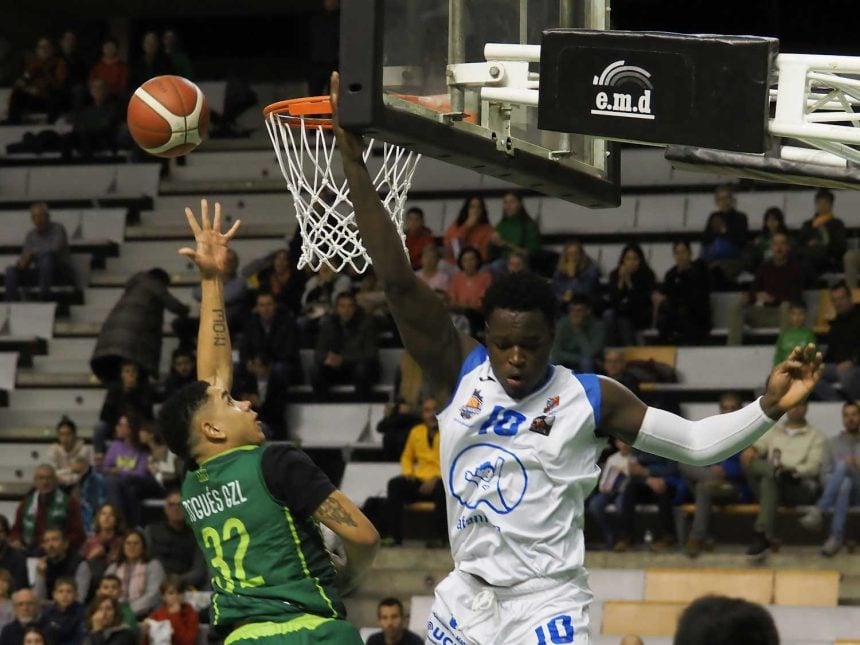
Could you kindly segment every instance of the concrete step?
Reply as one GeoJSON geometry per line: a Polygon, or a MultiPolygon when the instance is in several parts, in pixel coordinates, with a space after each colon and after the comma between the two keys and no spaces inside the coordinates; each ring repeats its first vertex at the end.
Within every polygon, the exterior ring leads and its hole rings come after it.
{"type": "MultiPolygon", "coordinates": [[[[120,287],[89,287],[84,294],[84,303],[88,306],[110,310],[118,301],[124,292],[124,288],[120,287]]],[[[191,287],[172,287],[170,290],[171,294],[182,302],[190,305],[193,301],[191,293],[191,287]]],[[[160,266],[158,262],[149,261],[146,266],[136,270],[144,270],[156,266],[160,266]]],[[[178,270],[183,271],[188,270],[183,268],[178,270]]]]}
{"type": "Polygon", "coordinates": [[[79,364],[77,372],[48,372],[35,370],[31,368],[20,368],[16,375],[16,387],[21,388],[36,388],[53,387],[76,388],[94,388],[103,389],[102,385],[94,375],[88,372],[81,372],[79,364]]]}
{"type": "MultiPolygon", "coordinates": [[[[187,223],[181,224],[148,224],[126,228],[126,240],[131,241],[160,240],[188,240],[189,230],[187,223]]],[[[271,223],[242,220],[241,231],[241,239],[266,238],[272,238],[280,240],[291,236],[295,227],[287,223],[285,217],[281,217],[278,222],[271,223]]]]}
{"type": "MultiPolygon", "coordinates": [[[[102,307],[90,304],[70,306],[68,319],[56,321],[54,330],[56,335],[83,336],[97,336],[102,324],[110,312],[112,307],[102,307]]],[[[164,311],[166,334],[170,328],[169,323],[176,317],[172,312],[164,311]]],[[[186,302],[191,308],[191,315],[195,315],[199,308],[197,301],[186,302]]]]}
{"type": "MultiPolygon", "coordinates": [[[[65,364],[71,361],[80,360],[78,372],[87,371],[90,359],[96,346],[97,337],[55,337],[49,341],[48,350],[48,359],[44,364],[47,370],[54,371],[51,367],[51,359],[59,359],[65,364]]],[[[178,338],[164,338],[162,343],[161,358],[162,370],[166,370],[169,365],[171,352],[178,346],[178,338]]]]}
{"type": "MultiPolygon", "coordinates": [[[[189,229],[184,239],[164,241],[130,241],[123,244],[119,258],[109,258],[106,263],[106,269],[113,272],[132,273],[159,267],[171,274],[193,271],[195,267],[191,261],[178,254],[178,250],[193,241],[189,229]]],[[[286,245],[280,238],[246,239],[240,235],[230,246],[239,254],[240,262],[247,262],[265,255],[286,245]]]]}
{"type": "MultiPolygon", "coordinates": [[[[49,396],[40,408],[0,408],[0,426],[3,438],[13,437],[39,440],[53,439],[55,426],[65,414],[74,420],[78,427],[79,436],[90,437],[92,427],[98,419],[101,403],[96,406],[89,406],[77,405],[72,408],[65,409],[55,406],[49,396]]],[[[10,396],[11,400],[15,398],[14,392],[10,396]]]]}
{"type": "MultiPolygon", "coordinates": [[[[65,414],[76,420],[81,411],[98,414],[104,399],[105,393],[103,389],[28,388],[15,390],[8,393],[9,399],[9,409],[19,411],[38,411],[46,409],[63,411],[54,417],[54,424],[65,414]]],[[[18,425],[34,425],[32,423],[18,425]]]]}
{"type": "Polygon", "coordinates": [[[235,219],[242,219],[243,223],[256,225],[271,224],[284,225],[291,234],[294,229],[296,221],[292,198],[284,185],[282,191],[266,193],[247,193],[215,195],[205,193],[181,195],[162,195],[156,198],[153,211],[145,211],[141,213],[141,225],[166,225],[181,226],[186,225],[184,207],[191,207],[197,210],[203,197],[211,202],[216,200],[222,204],[222,213],[226,222],[231,222],[235,219]]]}

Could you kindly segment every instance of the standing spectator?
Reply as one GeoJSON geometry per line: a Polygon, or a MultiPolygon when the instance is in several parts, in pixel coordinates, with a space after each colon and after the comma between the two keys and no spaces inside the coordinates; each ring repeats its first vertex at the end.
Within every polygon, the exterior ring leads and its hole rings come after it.
{"type": "Polygon", "coordinates": [[[510,191],[504,194],[502,203],[503,207],[501,220],[496,225],[488,249],[488,259],[492,262],[491,266],[494,273],[500,273],[504,267],[506,259],[510,253],[515,252],[532,259],[541,249],[539,228],[534,219],[530,216],[522,202],[522,197],[516,192],[510,191]]]}
{"type": "Polygon", "coordinates": [[[12,596],[13,608],[15,619],[4,627],[0,633],[0,645],[22,645],[27,627],[35,627],[42,628],[43,622],[38,599],[32,589],[26,587],[16,591],[12,596]]]}
{"type": "Polygon", "coordinates": [[[40,464],[34,471],[34,487],[19,504],[16,514],[16,518],[10,534],[11,544],[17,548],[24,548],[29,555],[35,555],[40,548],[44,532],[49,528],[59,528],[63,530],[71,549],[76,550],[83,544],[85,537],[82,523],[81,510],[79,501],[59,488],[55,471],[50,464],[40,464]]]}
{"type": "Polygon", "coordinates": [[[587,506],[588,513],[594,520],[600,528],[605,543],[608,549],[612,549],[615,544],[614,531],[606,516],[606,507],[613,502],[618,506],[629,475],[629,465],[631,453],[631,446],[618,439],[613,439],[617,451],[610,455],[601,469],[601,473],[596,492],[589,499],[587,506]]]}
{"type": "Polygon", "coordinates": [[[274,369],[287,385],[302,382],[302,371],[299,350],[299,333],[295,320],[289,312],[278,308],[274,296],[266,291],[257,294],[255,312],[247,322],[239,347],[239,360],[244,367],[256,356],[267,355],[274,361],[274,369]]]}
{"type": "Polygon", "coordinates": [[[714,200],[718,209],[709,215],[702,238],[702,256],[712,273],[715,285],[722,285],[728,282],[733,282],[744,266],[743,254],[747,245],[748,231],[748,215],[735,209],[735,199],[731,186],[721,185],[715,191],[714,200]]]}
{"type": "Polygon", "coordinates": [[[103,476],[94,467],[91,461],[82,457],[77,457],[72,460],[72,471],[78,479],[78,483],[73,487],[73,493],[80,501],[83,525],[85,530],[88,534],[92,532],[96,511],[105,501],[107,497],[107,486],[103,476]]]}
{"type": "Polygon", "coordinates": [[[655,320],[661,343],[675,345],[691,345],[702,344],[707,339],[711,326],[710,291],[708,271],[701,260],[693,261],[690,245],[685,241],[676,241],[673,245],[673,254],[676,264],[666,272],[662,286],[653,292],[652,299],[655,309],[655,320]]]}
{"type": "Polygon", "coordinates": [[[597,295],[599,291],[600,270],[595,261],[587,255],[581,240],[571,240],[565,245],[559,258],[557,267],[552,279],[553,289],[559,302],[563,306],[569,304],[572,300],[574,295],[583,295],[593,300],[597,295]]]}
{"type": "Polygon", "coordinates": [[[69,76],[68,66],[62,58],[56,55],[53,43],[46,37],[40,37],[36,45],[35,56],[31,58],[20,77],[15,81],[9,100],[8,117],[7,122],[11,124],[21,124],[24,114],[35,112],[47,112],[49,123],[54,123],[61,111],[69,76]]]}
{"type": "Polygon", "coordinates": [[[743,599],[723,596],[708,595],[693,601],[681,614],[673,641],[674,645],[740,645],[740,643],[762,645],[780,645],[780,639],[773,618],[766,608],[743,599]]]}
{"type": "Polygon", "coordinates": [[[833,212],[834,194],[826,188],[820,188],[815,195],[815,213],[812,218],[804,222],[798,236],[798,252],[800,257],[814,273],[820,273],[830,271],[839,271],[843,265],[843,257],[847,248],[847,235],[845,226],[842,220],[834,216],[833,212]]]}
{"type": "Polygon", "coordinates": [[[406,628],[406,620],[402,603],[399,599],[392,597],[381,599],[378,605],[377,612],[378,625],[382,631],[373,634],[366,640],[367,645],[422,645],[424,640],[406,628]]]}
{"type": "Polygon", "coordinates": [[[628,370],[624,354],[621,350],[608,348],[604,351],[603,362],[603,373],[607,376],[621,383],[631,391],[638,396],[639,392],[639,382],[636,376],[628,370]]]}
{"type": "Polygon", "coordinates": [[[11,531],[9,522],[5,515],[0,515],[0,571],[5,571],[9,573],[12,579],[12,583],[9,592],[28,586],[28,574],[26,562],[26,555],[22,550],[15,547],[10,543],[10,537],[11,531]]]}
{"type": "Polygon", "coordinates": [[[148,31],[142,36],[141,47],[141,58],[130,68],[130,88],[136,88],[148,80],[158,76],[175,73],[169,59],[162,50],[161,43],[157,33],[153,31],[148,31]]]}
{"type": "MultiPolygon", "coordinates": [[[[305,287],[305,278],[304,273],[298,270],[288,249],[280,249],[271,256],[271,263],[258,272],[258,280],[261,291],[267,291],[273,295],[279,306],[285,307],[291,315],[296,316],[301,312],[303,294],[305,287]]],[[[226,284],[228,278],[225,277],[225,302],[227,297],[226,284]]],[[[199,291],[199,287],[195,287],[195,293],[199,291]]],[[[232,319],[229,324],[232,331],[232,319]]],[[[237,329],[241,330],[241,326],[237,329]]]]}
{"type": "Polygon", "coordinates": [[[61,136],[62,157],[66,162],[72,158],[73,152],[77,152],[83,161],[91,161],[95,152],[107,151],[115,155],[118,144],[118,128],[120,117],[116,103],[110,96],[102,79],[89,80],[88,88],[90,101],[85,105],[79,105],[71,115],[73,130],[61,136]]]}
{"type": "Polygon", "coordinates": [[[88,595],[91,579],[91,571],[87,563],[77,551],[71,551],[61,528],[50,528],[45,530],[42,540],[42,550],[44,555],[38,559],[36,567],[36,578],[34,582],[34,591],[41,601],[46,601],[53,596],[57,582],[62,578],[70,578],[74,581],[77,593],[77,601],[84,602],[88,595]]]}
{"type": "Polygon", "coordinates": [[[103,503],[96,512],[93,524],[93,532],[87,539],[80,551],[81,554],[89,564],[94,581],[100,579],[109,565],[118,562],[126,529],[124,520],[118,508],[109,503],[103,503]]]}
{"type": "Polygon", "coordinates": [[[445,258],[450,262],[455,258],[459,258],[465,248],[474,248],[479,254],[482,262],[488,261],[490,240],[495,235],[495,230],[490,223],[486,206],[482,197],[472,196],[465,200],[455,221],[449,226],[444,235],[445,258]]]}
{"type": "Polygon", "coordinates": [[[140,425],[138,420],[132,417],[121,416],[116,426],[116,439],[112,441],[105,456],[102,468],[106,478],[109,502],[121,509],[131,526],[140,526],[142,518],[142,503],[144,498],[158,495],[160,491],[157,484],[148,471],[148,456],[140,442],[140,425]]]}
{"type": "Polygon", "coordinates": [[[164,578],[164,570],[160,562],[149,558],[144,533],[138,529],[132,529],[126,534],[123,544],[123,548],[118,562],[109,566],[106,573],[118,576],[122,585],[121,600],[127,601],[138,620],[144,617],[157,606],[159,599],[159,588],[164,578]]]}
{"type": "Polygon", "coordinates": [[[174,29],[168,29],[163,32],[162,39],[163,50],[170,62],[174,74],[178,75],[187,79],[193,80],[193,70],[191,60],[182,48],[178,35],[174,29]]]}
{"type": "Polygon", "coordinates": [[[318,273],[314,275],[306,282],[301,301],[302,313],[298,321],[303,337],[308,340],[316,333],[320,322],[322,318],[332,312],[336,301],[340,294],[350,291],[352,287],[349,276],[337,273],[326,264],[321,264],[318,273]]]}
{"type": "Polygon", "coordinates": [[[186,586],[177,575],[167,575],[160,587],[162,599],[161,605],[151,613],[143,622],[144,631],[148,634],[150,643],[163,641],[157,641],[153,639],[154,633],[162,632],[166,634],[167,630],[159,624],[167,623],[169,627],[169,641],[171,645],[197,645],[199,633],[199,618],[196,610],[188,603],[183,601],[183,591],[186,586]]]}
{"type": "Polygon", "coordinates": [[[636,515],[636,505],[644,503],[657,503],[659,522],[654,541],[649,547],[654,551],[663,551],[674,542],[674,518],[673,511],[674,489],[677,483],[678,468],[676,463],[664,458],[655,456],[635,449],[628,462],[628,481],[621,498],[620,517],[620,537],[613,547],[616,552],[628,551],[633,539],[636,515]]]}
{"type": "Polygon", "coordinates": [[[314,14],[311,19],[310,30],[310,47],[308,65],[308,90],[310,96],[325,95],[329,90],[329,81],[332,71],[338,69],[340,33],[340,13],[339,0],[321,0],[322,11],[314,14]]]}
{"type": "Polygon", "coordinates": [[[824,400],[842,400],[833,383],[841,383],[842,395],[849,400],[860,400],[860,342],[860,304],[855,304],[852,299],[852,293],[844,282],[839,282],[830,288],[830,298],[836,315],[830,323],[830,329],[825,338],[827,349],[824,358],[824,372],[814,391],[817,397],[824,400]]]}
{"type": "Polygon", "coordinates": [[[52,596],[53,602],[46,607],[43,613],[44,630],[50,642],[65,645],[81,645],[86,634],[86,610],[84,605],[78,598],[78,589],[74,578],[62,577],[56,580],[52,596]]]}
{"type": "Polygon", "coordinates": [[[232,390],[235,400],[249,400],[253,410],[257,412],[260,421],[268,438],[276,440],[286,440],[286,402],[288,391],[287,384],[281,375],[274,371],[272,357],[266,353],[262,352],[249,359],[243,371],[236,374],[232,390]]]}
{"type": "Polygon", "coordinates": [[[420,257],[420,268],[416,271],[416,275],[429,286],[433,289],[447,292],[450,282],[450,273],[440,266],[440,260],[439,249],[433,244],[429,244],[423,247],[420,257]]]}
{"type": "Polygon", "coordinates": [[[763,262],[771,260],[772,256],[772,239],[775,234],[780,233],[788,236],[789,232],[785,222],[783,211],[779,208],[774,206],[767,209],[764,214],[763,219],[762,231],[756,237],[753,244],[754,250],[754,268],[758,268],[763,262]]]}
{"type": "Polygon", "coordinates": [[[96,464],[101,466],[101,460],[105,452],[106,442],[114,437],[114,430],[120,418],[125,415],[141,419],[151,419],[153,415],[153,407],[155,399],[155,395],[147,380],[136,363],[129,361],[124,361],[119,372],[120,382],[109,385],[100,413],[99,419],[94,428],[93,439],[96,464]]]}
{"type": "Polygon", "coordinates": [[[816,344],[816,335],[807,325],[807,308],[805,302],[797,301],[789,304],[787,321],[787,325],[781,332],[776,342],[773,365],[777,365],[787,359],[794,347],[806,347],[809,343],[816,344]]]}
{"type": "Polygon", "coordinates": [[[428,542],[428,546],[441,546],[447,542],[447,529],[445,492],[440,470],[440,435],[438,425],[436,399],[429,397],[422,403],[422,423],[412,428],[400,459],[402,475],[389,480],[387,497],[388,515],[386,523],[390,536],[387,541],[396,545],[402,544],[403,536],[402,520],[405,505],[418,500],[428,500],[434,502],[434,512],[432,524],[434,533],[428,542]]]}
{"type": "Polygon", "coordinates": [[[163,402],[186,385],[190,384],[196,380],[196,361],[194,353],[190,348],[180,346],[173,351],[171,357],[171,368],[158,394],[158,401],[163,402]]]}
{"type": "Polygon", "coordinates": [[[182,585],[200,589],[204,587],[207,579],[206,564],[196,543],[192,529],[187,525],[181,502],[181,495],[179,488],[173,488],[165,496],[164,519],[156,523],[148,525],[145,530],[150,556],[161,563],[165,573],[177,576],[182,585]]]}
{"type": "Polygon", "coordinates": [[[851,401],[845,403],[842,409],[843,431],[837,436],[832,438],[824,455],[823,473],[826,484],[824,492],[816,505],[800,519],[801,525],[810,530],[817,530],[821,527],[824,511],[833,511],[829,537],[821,549],[822,556],[832,557],[841,550],[848,511],[850,506],[860,504],[860,403],[851,401]]]}
{"type": "Polygon", "coordinates": [[[727,345],[740,345],[742,341],[744,323],[756,327],[775,327],[784,328],[790,302],[801,300],[805,277],[801,265],[790,256],[789,240],[785,234],[776,233],[772,238],[772,259],[763,263],[757,270],[754,280],[749,290],[742,293],[738,303],[734,305],[731,311],[727,345]]]}
{"type": "Polygon", "coordinates": [[[19,284],[28,284],[35,281],[39,288],[39,298],[44,301],[50,300],[50,288],[63,276],[68,277],[71,273],[71,263],[66,229],[61,223],[51,222],[47,204],[43,202],[37,202],[30,205],[31,219],[35,227],[26,234],[21,255],[16,263],[7,267],[5,274],[5,297],[7,301],[15,301],[19,299],[19,284]]]}
{"type": "Polygon", "coordinates": [[[15,584],[12,576],[8,570],[0,568],[0,630],[14,620],[14,614],[11,596],[14,591],[15,584]]]}
{"type": "Polygon", "coordinates": [[[114,574],[105,574],[100,580],[96,595],[96,599],[103,598],[108,598],[114,600],[117,604],[122,623],[131,630],[135,643],[139,643],[139,625],[134,613],[127,601],[120,600],[122,593],[122,583],[118,576],[114,574]]]}
{"type": "Polygon", "coordinates": [[[824,435],[817,429],[808,424],[806,417],[807,404],[803,403],[787,411],[785,423],[776,425],[752,446],[741,454],[748,481],[760,501],[760,509],[754,525],[755,537],[746,554],[752,559],[760,560],[766,557],[771,549],[777,508],[781,503],[791,505],[813,503],[817,497],[823,454],[826,443],[824,435]]]}
{"type": "Polygon", "coordinates": [[[148,271],[135,273],[126,284],[124,292],[103,323],[90,363],[93,372],[104,384],[116,380],[124,362],[134,362],[145,374],[147,378],[158,379],[164,323],[165,308],[181,317],[187,316],[189,308],[173,296],[168,290],[170,279],[167,273],[158,267],[148,271]]]}
{"type": "Polygon", "coordinates": [[[618,266],[610,273],[608,295],[608,308],[604,315],[607,325],[607,333],[610,343],[618,345],[638,345],[636,332],[648,328],[652,321],[652,306],[651,297],[656,281],[654,273],[646,261],[641,246],[632,242],[624,247],[619,258],[618,266]]]}
{"type": "Polygon", "coordinates": [[[483,320],[481,309],[484,294],[492,282],[491,272],[483,270],[481,256],[477,249],[467,246],[460,251],[457,262],[459,269],[451,278],[448,289],[448,295],[450,299],[449,308],[453,311],[464,314],[469,318],[473,334],[482,327],[483,320]]]}
{"type": "Polygon", "coordinates": [[[434,245],[434,239],[432,231],[425,224],[424,213],[422,209],[417,207],[410,207],[405,214],[405,244],[413,270],[418,270],[422,265],[422,252],[425,247],[434,245]]]}
{"type": "Polygon", "coordinates": [[[379,377],[379,360],[376,333],[370,317],[364,314],[358,307],[354,295],[344,292],[337,297],[335,313],[323,321],[315,351],[315,360],[311,376],[314,392],[320,397],[326,397],[329,383],[349,381],[354,384],[357,397],[362,400],[368,399],[375,384],[379,377]]]}
{"type": "MultiPolygon", "coordinates": [[[[709,534],[709,527],[714,501],[738,501],[747,491],[745,476],[739,453],[716,464],[705,467],[692,466],[685,464],[679,464],[680,473],[694,491],[695,509],[693,524],[686,545],[686,554],[693,559],[698,556],[703,548],[710,548],[713,543],[709,534]]],[[[723,393],[719,400],[719,414],[731,413],[742,408],[742,402],[740,396],[734,393],[723,393]]]]}
{"type": "Polygon", "coordinates": [[[79,482],[80,476],[72,469],[72,461],[76,458],[81,458],[91,462],[91,452],[89,447],[78,437],[76,423],[64,415],[56,426],[57,443],[50,445],[48,452],[48,460],[54,468],[60,485],[67,487],[75,486],[79,482]]]}
{"type": "Polygon", "coordinates": [[[89,75],[89,81],[100,80],[104,82],[105,89],[113,101],[125,96],[128,89],[129,70],[127,64],[120,58],[117,41],[110,36],[102,43],[102,55],[100,59],[92,68],[89,75]]]}
{"type": "Polygon", "coordinates": [[[84,642],[84,645],[137,645],[138,641],[133,631],[123,621],[118,600],[105,596],[98,596],[91,603],[88,613],[88,620],[89,633],[84,642]]]}
{"type": "Polygon", "coordinates": [[[591,313],[590,303],[587,297],[582,295],[574,295],[568,305],[568,313],[557,322],[552,354],[552,361],[576,371],[585,373],[594,372],[597,359],[603,354],[605,339],[605,327],[603,322],[594,318],[591,313]]]}

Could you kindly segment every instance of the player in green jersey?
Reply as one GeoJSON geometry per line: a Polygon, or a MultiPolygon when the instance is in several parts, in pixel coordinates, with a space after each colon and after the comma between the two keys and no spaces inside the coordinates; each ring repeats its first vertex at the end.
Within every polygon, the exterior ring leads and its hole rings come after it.
{"type": "Polygon", "coordinates": [[[184,248],[179,252],[193,260],[200,270],[202,291],[197,364],[198,381],[185,387],[164,404],[160,417],[167,444],[189,466],[182,485],[182,502],[186,516],[212,572],[212,625],[226,636],[225,644],[356,645],[362,643],[358,631],[345,620],[345,609],[339,593],[352,586],[372,562],[380,538],[370,522],[303,452],[289,445],[265,444],[260,424],[248,401],[236,401],[231,397],[232,357],[223,297],[223,282],[229,242],[238,230],[238,221],[222,235],[220,204],[215,203],[214,218],[210,224],[207,201],[202,200],[200,223],[191,209],[185,211],[196,241],[196,249],[184,248]],[[324,524],[343,540],[347,560],[342,561],[325,550],[318,523],[324,524]]]}

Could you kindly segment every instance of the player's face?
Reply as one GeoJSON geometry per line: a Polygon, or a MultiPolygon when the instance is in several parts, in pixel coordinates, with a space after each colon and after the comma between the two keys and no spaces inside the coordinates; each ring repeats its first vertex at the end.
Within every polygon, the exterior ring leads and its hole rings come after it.
{"type": "Polygon", "coordinates": [[[229,436],[232,445],[260,445],[265,439],[261,425],[257,420],[257,413],[252,410],[250,401],[236,401],[225,388],[211,386],[208,391],[209,399],[205,409],[200,412],[202,414],[201,421],[208,422],[229,436]]]}
{"type": "Polygon", "coordinates": [[[843,425],[845,430],[850,433],[856,434],[860,429],[860,408],[856,405],[848,405],[843,408],[843,425]]]}
{"type": "Polygon", "coordinates": [[[514,399],[521,399],[533,391],[546,377],[554,331],[540,311],[514,311],[503,309],[496,309],[490,314],[487,324],[487,346],[491,365],[495,376],[507,394],[514,399]]]}
{"type": "Polygon", "coordinates": [[[388,638],[399,636],[403,629],[403,617],[400,608],[396,605],[392,606],[380,606],[378,613],[379,626],[388,638]]]}

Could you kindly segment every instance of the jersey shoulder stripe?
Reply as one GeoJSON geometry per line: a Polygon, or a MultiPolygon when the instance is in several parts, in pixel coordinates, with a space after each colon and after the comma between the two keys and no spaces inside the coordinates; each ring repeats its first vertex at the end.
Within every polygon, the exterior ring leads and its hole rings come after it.
{"type": "Polygon", "coordinates": [[[599,427],[601,419],[601,393],[599,377],[595,374],[591,373],[578,374],[572,371],[573,376],[577,379],[584,389],[587,399],[591,406],[593,411],[594,423],[595,428],[599,427]]]}

